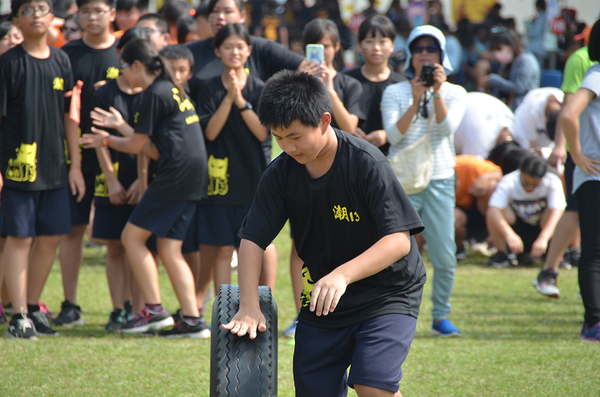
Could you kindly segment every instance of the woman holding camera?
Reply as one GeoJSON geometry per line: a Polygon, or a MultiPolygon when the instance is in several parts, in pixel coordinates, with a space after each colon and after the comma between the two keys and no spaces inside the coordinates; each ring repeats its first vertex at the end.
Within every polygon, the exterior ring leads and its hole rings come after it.
{"type": "Polygon", "coordinates": [[[462,87],[447,82],[447,76],[452,70],[445,48],[445,38],[441,31],[432,26],[424,25],[412,30],[407,43],[407,59],[404,72],[411,80],[391,85],[384,91],[382,99],[382,118],[390,148],[388,157],[412,203],[420,214],[425,227],[423,234],[428,243],[428,253],[434,268],[432,299],[433,303],[431,334],[442,336],[460,335],[460,331],[447,319],[450,309],[449,300],[452,292],[456,265],[454,231],[455,185],[455,156],[453,138],[465,112],[466,92],[462,87]],[[404,174],[409,174],[416,169],[423,169],[411,180],[403,180],[404,174]],[[415,159],[415,163],[402,165],[402,157],[415,159]],[[430,167],[423,166],[430,163],[430,167]]]}

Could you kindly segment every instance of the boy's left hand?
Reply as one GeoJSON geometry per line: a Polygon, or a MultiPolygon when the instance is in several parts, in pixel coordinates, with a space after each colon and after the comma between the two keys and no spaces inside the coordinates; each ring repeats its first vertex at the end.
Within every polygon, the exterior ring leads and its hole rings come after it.
{"type": "Polygon", "coordinates": [[[80,167],[75,167],[71,166],[69,170],[68,178],[71,191],[73,195],[78,195],[76,200],[78,203],[81,202],[85,195],[86,187],[84,179],[80,167]]]}
{"type": "Polygon", "coordinates": [[[314,285],[311,296],[310,311],[314,312],[316,308],[316,316],[326,315],[334,311],[341,297],[345,292],[348,284],[346,278],[342,275],[334,271],[322,278],[314,285]]]}
{"type": "Polygon", "coordinates": [[[103,141],[104,137],[110,135],[108,132],[92,127],[91,130],[94,134],[83,134],[81,138],[79,138],[79,143],[83,148],[87,149],[94,148],[94,149],[103,147],[103,141]]]}

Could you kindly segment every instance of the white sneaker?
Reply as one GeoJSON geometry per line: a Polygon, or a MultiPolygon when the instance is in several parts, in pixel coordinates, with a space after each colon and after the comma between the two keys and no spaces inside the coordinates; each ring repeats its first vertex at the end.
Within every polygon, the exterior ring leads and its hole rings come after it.
{"type": "Polygon", "coordinates": [[[555,298],[559,298],[560,294],[559,290],[556,285],[556,281],[558,273],[551,269],[547,270],[542,270],[539,275],[537,279],[533,281],[533,285],[539,293],[545,296],[555,298]]]}

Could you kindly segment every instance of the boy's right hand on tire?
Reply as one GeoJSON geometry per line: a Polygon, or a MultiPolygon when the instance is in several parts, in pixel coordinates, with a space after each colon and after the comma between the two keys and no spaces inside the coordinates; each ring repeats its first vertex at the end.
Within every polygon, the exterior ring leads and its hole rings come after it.
{"type": "Polygon", "coordinates": [[[241,308],[236,314],[230,322],[226,324],[222,324],[222,329],[230,331],[240,337],[248,334],[251,340],[257,338],[257,330],[264,333],[267,329],[266,324],[266,320],[259,307],[252,309],[247,309],[241,308]]]}

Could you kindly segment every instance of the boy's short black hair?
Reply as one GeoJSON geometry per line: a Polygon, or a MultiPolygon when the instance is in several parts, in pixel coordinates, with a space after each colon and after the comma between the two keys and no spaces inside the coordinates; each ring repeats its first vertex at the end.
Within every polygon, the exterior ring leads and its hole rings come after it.
{"type": "Polygon", "coordinates": [[[524,157],[532,153],[530,151],[522,147],[517,142],[510,140],[512,141],[504,141],[493,148],[489,153],[487,160],[501,167],[502,174],[506,175],[518,169],[522,162],[524,157]]]}
{"type": "Polygon", "coordinates": [[[532,153],[530,153],[524,157],[519,167],[520,171],[536,179],[542,179],[546,173],[548,169],[548,163],[544,158],[539,155],[532,153]]]}
{"type": "Polygon", "coordinates": [[[108,5],[110,9],[114,9],[115,7],[115,0],[77,0],[76,2],[78,9],[80,9],[85,5],[91,2],[95,2],[97,1],[102,2],[108,5]]]}
{"type": "Polygon", "coordinates": [[[373,38],[378,32],[384,38],[388,38],[393,41],[394,41],[396,35],[396,31],[394,25],[391,20],[387,17],[383,15],[377,14],[372,14],[364,20],[361,24],[359,28],[358,37],[358,42],[362,42],[370,33],[373,38]]]}
{"type": "Polygon", "coordinates": [[[591,60],[596,62],[600,62],[600,19],[594,24],[590,33],[588,44],[588,51],[590,59],[591,60]]]}
{"type": "Polygon", "coordinates": [[[262,124],[268,129],[289,127],[293,122],[298,121],[306,126],[318,127],[324,113],[332,113],[332,106],[328,94],[322,82],[316,77],[307,73],[284,70],[277,73],[267,81],[261,94],[258,109],[258,116],[262,124]]]}
{"type": "Polygon", "coordinates": [[[12,22],[10,21],[6,21],[1,23],[0,24],[0,40],[6,36],[6,35],[9,31],[12,25],[12,22]]]}
{"type": "MultiPolygon", "coordinates": [[[[23,5],[31,3],[34,0],[11,0],[11,11],[13,16],[17,15],[19,10],[23,5]]],[[[49,6],[52,13],[53,11],[53,2],[50,0],[39,0],[46,2],[49,6]]]]}
{"type": "Polygon", "coordinates": [[[239,24],[230,24],[226,25],[220,29],[216,34],[213,40],[213,48],[219,48],[228,37],[235,35],[240,36],[250,47],[251,42],[249,33],[247,29],[244,25],[239,24]]]}
{"type": "Polygon", "coordinates": [[[340,36],[339,31],[335,23],[328,19],[316,18],[311,21],[306,25],[304,29],[302,38],[304,45],[311,44],[315,44],[322,40],[327,34],[331,39],[334,45],[340,42],[340,36]]]}
{"type": "Polygon", "coordinates": [[[169,45],[165,47],[159,51],[159,56],[163,57],[163,58],[175,60],[180,59],[184,59],[188,61],[190,65],[190,69],[193,73],[194,67],[194,58],[192,53],[187,46],[180,44],[174,45],[169,45]]]}
{"type": "Polygon", "coordinates": [[[142,11],[147,11],[148,7],[148,0],[116,0],[116,10],[119,11],[129,11],[133,9],[134,8],[138,8],[139,11],[144,12],[142,11]]]}
{"type": "Polygon", "coordinates": [[[170,23],[175,24],[180,16],[185,14],[190,15],[190,11],[193,10],[191,3],[185,0],[168,0],[159,11],[159,14],[163,15],[170,23]]]}
{"type": "Polygon", "coordinates": [[[144,20],[149,20],[154,21],[157,29],[162,34],[170,33],[170,28],[169,21],[163,16],[159,14],[152,13],[143,15],[138,19],[137,24],[144,20]]]}

